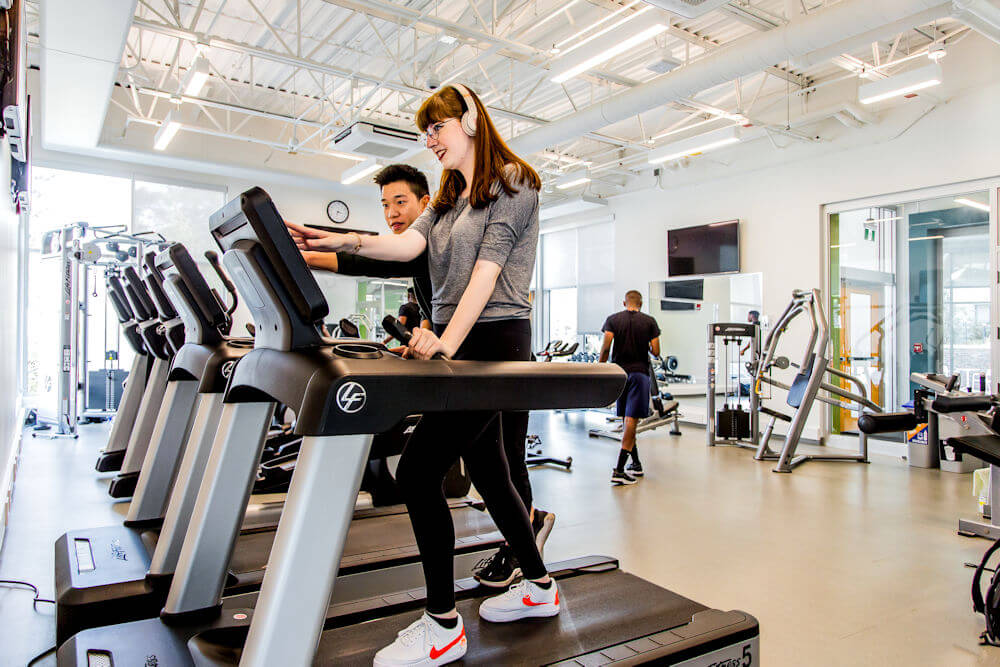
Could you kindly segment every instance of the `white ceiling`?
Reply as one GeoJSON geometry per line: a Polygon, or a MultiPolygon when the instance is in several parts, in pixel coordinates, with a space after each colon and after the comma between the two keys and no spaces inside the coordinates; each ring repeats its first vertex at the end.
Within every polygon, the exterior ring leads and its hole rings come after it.
{"type": "MultiPolygon", "coordinates": [[[[737,0],[696,19],[683,19],[637,0],[445,0],[138,0],[118,72],[119,95],[111,103],[138,123],[158,124],[169,109],[185,74],[200,51],[211,63],[210,83],[197,99],[182,104],[201,108],[196,123],[219,137],[248,137],[294,153],[329,154],[328,138],[358,119],[414,130],[413,117],[433,82],[459,81],[479,92],[503,135],[510,139],[664,75],[646,67],[666,54],[683,66],[744,37],[783,26],[838,3],[834,0],[737,0]],[[656,21],[668,26],[667,32],[561,85],[550,80],[569,58],[588,49],[588,37],[619,23],[639,29],[656,21]],[[262,137],[260,119],[267,118],[270,136],[262,137]]],[[[944,18],[812,65],[781,63],[742,79],[713,86],[688,99],[671,102],[535,154],[532,160],[550,181],[563,172],[590,166],[595,179],[612,188],[623,186],[629,175],[648,168],[645,157],[649,150],[686,135],[738,122],[804,142],[816,139],[806,126],[834,117],[835,103],[828,114],[804,114],[802,102],[812,91],[833,90],[840,81],[877,78],[927,62],[923,54],[931,43],[953,45],[970,32],[961,22],[944,18]]],[[[331,155],[331,166],[348,167],[354,162],[331,155]]],[[[847,116],[843,124],[859,124],[856,117],[847,116]]],[[[842,101],[856,103],[852,92],[842,101]]]]}

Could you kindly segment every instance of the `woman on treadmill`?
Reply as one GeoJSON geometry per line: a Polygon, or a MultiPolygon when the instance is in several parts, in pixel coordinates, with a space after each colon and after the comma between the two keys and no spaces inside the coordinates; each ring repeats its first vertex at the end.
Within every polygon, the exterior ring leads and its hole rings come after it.
{"type": "MultiPolygon", "coordinates": [[[[436,199],[403,234],[386,236],[292,232],[302,250],[344,250],[375,259],[407,261],[427,250],[432,287],[432,330],[414,329],[408,353],[423,360],[440,353],[457,360],[518,361],[530,360],[530,319],[529,284],[535,260],[538,234],[538,193],[541,183],[537,173],[504,144],[477,95],[457,83],[440,89],[422,104],[415,121],[444,169],[436,199]]],[[[501,440],[500,415],[492,411],[424,415],[402,454],[397,473],[422,558],[427,592],[427,611],[375,657],[375,666],[440,665],[459,660],[468,649],[463,622],[455,607],[453,554],[455,534],[441,484],[447,471],[461,455],[493,519],[507,541],[524,578],[506,592],[483,602],[478,613],[485,621],[504,622],[559,614],[559,601],[555,581],[549,577],[538,550],[526,507],[513,487],[501,440]]]]}

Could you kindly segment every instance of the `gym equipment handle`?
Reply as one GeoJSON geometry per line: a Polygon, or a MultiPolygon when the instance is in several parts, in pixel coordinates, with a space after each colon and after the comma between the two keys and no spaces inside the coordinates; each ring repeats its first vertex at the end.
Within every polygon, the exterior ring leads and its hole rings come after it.
{"type": "MultiPolygon", "coordinates": [[[[386,315],[382,322],[383,329],[405,345],[409,345],[409,342],[412,336],[398,320],[391,315],[386,315]]],[[[435,359],[448,360],[448,357],[439,352],[432,357],[435,359]]]]}
{"type": "Polygon", "coordinates": [[[887,433],[905,431],[916,428],[918,421],[913,412],[907,411],[903,412],[874,414],[868,413],[862,414],[858,420],[858,429],[867,434],[887,433]]]}
{"type": "MultiPolygon", "coordinates": [[[[232,315],[235,311],[238,305],[238,301],[237,290],[222,267],[217,253],[210,250],[205,252],[205,256],[208,261],[217,274],[227,291],[232,296],[232,303],[226,310],[228,315],[232,315]]],[[[223,308],[227,307],[222,302],[223,308]]]]}
{"type": "Polygon", "coordinates": [[[931,408],[934,412],[942,413],[963,412],[986,410],[993,406],[992,397],[988,396],[955,397],[943,396],[937,396],[933,402],[931,408]]]}

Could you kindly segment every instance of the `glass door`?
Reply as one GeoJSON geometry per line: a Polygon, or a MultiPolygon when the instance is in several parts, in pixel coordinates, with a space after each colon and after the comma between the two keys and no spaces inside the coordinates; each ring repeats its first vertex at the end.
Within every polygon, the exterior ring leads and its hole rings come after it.
{"type": "MultiPolygon", "coordinates": [[[[868,398],[880,406],[886,402],[886,307],[887,290],[885,286],[849,280],[843,280],[840,297],[842,325],[837,354],[834,360],[839,370],[859,380],[866,388],[868,398]]],[[[858,412],[837,409],[834,424],[838,432],[857,432],[858,412]]],[[[838,384],[847,391],[856,392],[856,386],[849,384],[847,380],[838,379],[838,384]]]]}
{"type": "MultiPolygon", "coordinates": [[[[886,411],[896,410],[911,399],[916,386],[909,380],[911,372],[958,374],[963,388],[992,387],[990,351],[990,291],[993,285],[990,261],[990,208],[988,192],[984,189],[829,213],[830,318],[833,365],[864,383],[872,400],[886,411]]],[[[858,414],[832,406],[828,417],[832,434],[856,432],[858,414]]]]}
{"type": "MultiPolygon", "coordinates": [[[[887,370],[894,366],[892,341],[895,335],[894,296],[896,281],[896,223],[899,217],[891,206],[847,211],[830,215],[830,264],[831,268],[830,317],[833,367],[857,379],[865,386],[868,397],[880,406],[896,402],[892,382],[887,382],[887,370]]],[[[858,412],[831,407],[830,424],[832,433],[857,432],[858,412]]],[[[831,378],[839,387],[856,393],[857,387],[845,379],[831,378]]]]}

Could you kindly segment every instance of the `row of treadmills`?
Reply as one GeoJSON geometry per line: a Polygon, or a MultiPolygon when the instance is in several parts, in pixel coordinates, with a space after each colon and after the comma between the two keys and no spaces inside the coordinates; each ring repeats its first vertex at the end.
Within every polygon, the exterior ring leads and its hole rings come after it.
{"type": "MultiPolygon", "coordinates": [[[[58,664],[100,666],[372,664],[373,656],[421,613],[424,596],[418,552],[404,507],[359,507],[358,494],[375,435],[392,434],[416,414],[467,410],[534,410],[597,407],[612,403],[624,385],[624,373],[614,365],[402,360],[374,341],[324,337],[320,330],[328,305],[266,192],[254,187],[211,216],[208,230],[223,253],[223,262],[256,325],[253,340],[229,337],[230,314],[180,243],[144,258],[142,270],[126,269],[125,283],[111,288],[124,331],[139,353],[99,468],[135,477],[126,525],[68,532],[56,542],[58,664]],[[293,442],[298,449],[286,496],[261,500],[252,494],[265,452],[293,442]],[[292,434],[270,429],[276,405],[285,405],[296,415],[292,434]]],[[[458,604],[465,620],[469,646],[463,664],[586,665],[655,663],[700,666],[755,665],[759,660],[758,621],[745,612],[714,610],[620,570],[614,557],[588,555],[547,565],[559,582],[562,611],[556,618],[494,625],[480,619],[475,608],[492,590],[481,590],[467,574],[473,562],[502,540],[488,515],[468,500],[453,500],[458,604]]]]}

